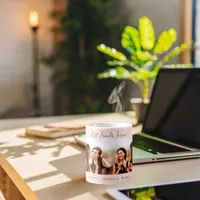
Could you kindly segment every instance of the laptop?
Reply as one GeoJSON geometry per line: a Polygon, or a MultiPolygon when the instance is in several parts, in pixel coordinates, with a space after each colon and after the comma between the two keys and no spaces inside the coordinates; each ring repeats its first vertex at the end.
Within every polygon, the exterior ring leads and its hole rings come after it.
{"type": "MultiPolygon", "coordinates": [[[[200,68],[182,69],[168,69],[160,69],[153,88],[150,103],[147,110],[141,132],[133,136],[133,164],[137,164],[144,163],[164,161],[183,159],[196,158],[200,157],[200,68]]],[[[75,139],[84,145],[84,135],[82,135],[75,139]]]]}

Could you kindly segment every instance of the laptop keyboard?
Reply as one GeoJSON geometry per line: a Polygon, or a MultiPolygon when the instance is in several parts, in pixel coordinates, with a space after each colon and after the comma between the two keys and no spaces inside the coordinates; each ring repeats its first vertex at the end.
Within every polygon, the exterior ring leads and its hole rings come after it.
{"type": "Polygon", "coordinates": [[[134,135],[133,136],[133,146],[143,150],[154,154],[163,153],[170,153],[181,152],[188,151],[188,150],[171,145],[161,142],[145,137],[142,136],[138,134],[134,135]]]}

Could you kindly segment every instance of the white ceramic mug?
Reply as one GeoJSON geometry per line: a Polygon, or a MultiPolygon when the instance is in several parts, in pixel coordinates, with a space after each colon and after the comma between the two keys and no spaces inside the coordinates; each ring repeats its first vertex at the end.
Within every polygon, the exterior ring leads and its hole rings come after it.
{"type": "Polygon", "coordinates": [[[125,123],[95,123],[86,125],[86,181],[91,183],[102,184],[114,184],[128,181],[131,179],[132,167],[132,125],[125,123]]]}

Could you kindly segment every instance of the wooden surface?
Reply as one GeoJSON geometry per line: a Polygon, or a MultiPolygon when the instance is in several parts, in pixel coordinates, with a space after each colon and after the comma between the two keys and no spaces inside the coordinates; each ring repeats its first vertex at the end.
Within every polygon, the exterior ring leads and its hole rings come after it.
{"type": "MultiPolygon", "coordinates": [[[[192,16],[193,12],[192,8],[193,4],[193,0],[182,0],[180,1],[181,5],[180,15],[181,23],[181,28],[180,26],[181,34],[181,42],[191,42],[192,40],[192,19],[193,21],[192,16]]],[[[191,63],[191,52],[192,48],[188,48],[180,54],[180,63],[185,64],[191,63]]]]}
{"type": "MultiPolygon", "coordinates": [[[[33,138],[28,138],[24,137],[24,128],[17,129],[0,131],[0,165],[3,170],[0,170],[0,174],[5,178],[5,173],[8,174],[10,183],[6,185],[8,191],[4,191],[7,196],[9,195],[9,190],[15,191],[16,194],[14,199],[17,200],[25,199],[30,200],[83,200],[81,199],[94,200],[98,199],[103,200],[111,199],[105,193],[105,189],[109,187],[114,187],[119,185],[106,186],[90,184],[85,181],[84,154],[84,149],[81,145],[76,144],[73,137],[63,138],[52,140],[33,138]],[[17,187],[19,191],[16,191],[17,187]]],[[[200,172],[199,168],[200,164],[200,159],[168,162],[153,164],[134,165],[132,181],[126,184],[127,186],[134,185],[134,186],[184,180],[200,179],[200,172]]],[[[10,120],[10,126],[20,126],[24,124],[28,124],[28,121],[22,119],[21,124],[13,125],[10,120]]],[[[41,123],[49,119],[39,118],[36,123],[41,123]]],[[[0,189],[6,182],[0,181],[0,189]]],[[[140,127],[136,127],[135,132],[139,131],[140,127]]],[[[52,121],[57,121],[59,118],[53,118],[52,121]]],[[[10,200],[12,197],[5,197],[10,200]]]]}

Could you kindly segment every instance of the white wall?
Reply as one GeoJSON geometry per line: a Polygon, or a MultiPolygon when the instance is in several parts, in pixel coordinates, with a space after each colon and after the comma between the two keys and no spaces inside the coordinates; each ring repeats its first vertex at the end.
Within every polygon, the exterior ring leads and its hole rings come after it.
{"type": "MultiPolygon", "coordinates": [[[[15,106],[31,108],[30,95],[30,91],[29,87],[32,82],[32,52],[31,33],[28,22],[28,15],[31,10],[37,10],[40,16],[40,20],[41,26],[39,32],[40,52],[41,54],[50,52],[51,48],[52,41],[52,37],[49,29],[51,25],[50,20],[48,14],[53,9],[52,0],[4,0],[0,0],[0,22],[1,26],[0,31],[0,113],[10,108],[15,106]]],[[[50,70],[41,64],[41,100],[42,112],[46,115],[51,113],[51,88],[49,80],[49,77],[51,73],[50,70]]]]}

